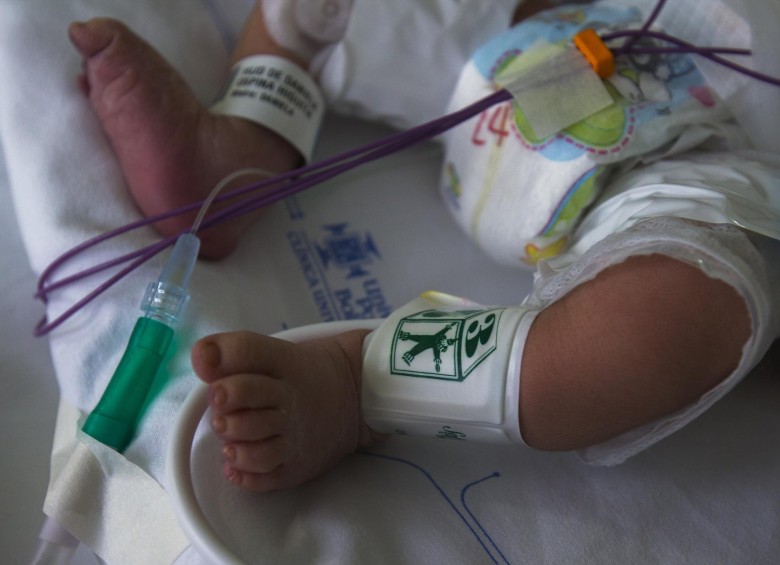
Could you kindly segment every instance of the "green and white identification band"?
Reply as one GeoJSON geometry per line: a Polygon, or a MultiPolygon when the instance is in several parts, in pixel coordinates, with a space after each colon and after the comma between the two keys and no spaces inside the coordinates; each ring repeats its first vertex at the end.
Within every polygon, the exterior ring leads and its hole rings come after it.
{"type": "Polygon", "coordinates": [[[231,76],[210,110],[215,113],[241,117],[269,128],[283,137],[299,150],[306,161],[310,161],[325,109],[324,99],[318,86],[306,70],[289,60],[281,57],[269,55],[253,55],[240,60],[232,69],[231,76]]]}
{"type": "Polygon", "coordinates": [[[396,311],[364,341],[361,393],[361,411],[365,422],[374,432],[493,442],[523,443],[519,425],[519,395],[521,362],[526,338],[537,311],[522,307],[490,308],[437,292],[428,292],[396,311]]]}

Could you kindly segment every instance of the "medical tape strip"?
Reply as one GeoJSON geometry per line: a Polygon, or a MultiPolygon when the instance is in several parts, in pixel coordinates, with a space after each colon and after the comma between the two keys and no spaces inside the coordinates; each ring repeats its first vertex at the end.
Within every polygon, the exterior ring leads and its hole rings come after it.
{"type": "Polygon", "coordinates": [[[361,401],[361,411],[365,422],[374,432],[503,443],[523,443],[519,425],[519,392],[521,363],[525,341],[537,311],[521,307],[507,308],[489,308],[440,293],[427,293],[395,312],[364,342],[361,401]]]}
{"type": "Polygon", "coordinates": [[[161,485],[143,470],[115,451],[79,432],[82,416],[78,409],[61,398],[57,419],[51,462],[51,476],[43,511],[91,549],[106,562],[127,564],[172,563],[191,543],[181,529],[166,492],[161,485]]]}
{"type": "Polygon", "coordinates": [[[614,103],[613,99],[602,80],[585,57],[576,47],[555,45],[540,41],[517,57],[493,78],[496,83],[511,93],[537,139],[543,139],[587,118],[614,103]]]}
{"type": "Polygon", "coordinates": [[[310,161],[325,109],[324,99],[318,85],[304,69],[285,58],[268,55],[255,55],[243,59],[234,66],[229,80],[211,108],[214,113],[241,117],[269,128],[283,137],[299,150],[306,161],[310,161]]]}

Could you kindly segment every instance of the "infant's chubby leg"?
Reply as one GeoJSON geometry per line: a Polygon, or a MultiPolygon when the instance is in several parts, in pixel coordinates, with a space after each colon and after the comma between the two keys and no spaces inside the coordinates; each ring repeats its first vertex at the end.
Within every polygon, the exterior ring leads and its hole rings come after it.
{"type": "MultiPolygon", "coordinates": [[[[236,170],[249,167],[260,168],[276,173],[288,171],[300,163],[300,156],[290,144],[274,132],[241,118],[213,115],[197,99],[182,77],[149,45],[120,22],[104,18],[97,18],[71,24],[68,30],[71,41],[84,59],[84,72],[79,81],[113,148],[134,199],[143,213],[150,216],[203,199],[222,178],[236,170]]],[[[238,238],[249,222],[243,221],[204,231],[202,237],[201,256],[217,259],[230,253],[235,248],[238,238]]],[[[156,227],[165,235],[175,234],[191,226],[195,213],[158,223],[156,227]]]]}
{"type": "Polygon", "coordinates": [[[520,417],[524,440],[531,446],[546,450],[571,450],[589,447],[672,413],[695,401],[737,369],[744,346],[751,334],[751,320],[745,300],[731,285],[709,276],[697,267],[664,255],[634,256],[622,263],[609,267],[542,311],[534,322],[526,343],[522,366],[520,417]]]}
{"type": "Polygon", "coordinates": [[[295,487],[323,473],[355,450],[373,445],[374,437],[360,415],[360,368],[363,339],[368,332],[360,330],[345,333],[331,338],[297,344],[249,332],[226,333],[209,336],[196,343],[192,352],[192,363],[198,376],[209,385],[209,402],[213,414],[212,427],[223,442],[224,474],[233,484],[249,490],[264,492],[295,487]]]}

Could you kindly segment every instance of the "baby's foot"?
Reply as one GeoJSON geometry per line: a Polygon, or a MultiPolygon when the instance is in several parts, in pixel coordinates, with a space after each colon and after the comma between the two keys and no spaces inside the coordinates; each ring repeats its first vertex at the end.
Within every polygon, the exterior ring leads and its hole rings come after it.
{"type": "MultiPolygon", "coordinates": [[[[84,58],[84,74],[79,80],[112,145],[136,203],[145,215],[154,215],[203,199],[222,178],[235,170],[247,167],[262,168],[277,173],[293,169],[301,157],[290,144],[270,130],[241,118],[213,115],[199,102],[183,79],[155,50],[120,23],[109,19],[94,19],[84,23],[73,23],[68,31],[72,42],[84,58]]],[[[245,219],[202,232],[201,255],[210,258],[222,258],[234,249],[238,238],[249,222],[245,219]]],[[[166,235],[172,235],[190,227],[197,212],[158,223],[157,230],[166,235]]]]}
{"type": "Polygon", "coordinates": [[[192,350],[192,363],[199,377],[209,384],[209,402],[213,413],[212,428],[224,443],[224,475],[234,484],[246,489],[263,492],[294,487],[319,475],[359,448],[372,445],[374,437],[360,415],[360,357],[365,331],[352,331],[328,339],[297,344],[248,332],[217,334],[200,340],[192,350]]]}

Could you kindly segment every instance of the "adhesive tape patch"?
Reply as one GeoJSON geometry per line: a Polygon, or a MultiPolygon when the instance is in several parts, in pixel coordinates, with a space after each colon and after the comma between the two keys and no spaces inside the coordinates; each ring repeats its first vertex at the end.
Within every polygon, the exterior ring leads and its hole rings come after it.
{"type": "Polygon", "coordinates": [[[241,117],[267,127],[282,136],[298,149],[306,161],[310,160],[325,109],[323,96],[317,84],[305,70],[291,61],[280,57],[268,55],[255,55],[243,59],[234,66],[231,76],[216,102],[210,109],[214,113],[241,117]]]}
{"type": "Polygon", "coordinates": [[[497,75],[494,80],[512,94],[537,139],[547,138],[613,104],[614,100],[596,72],[577,48],[554,45],[541,41],[525,52],[497,75]]]}

